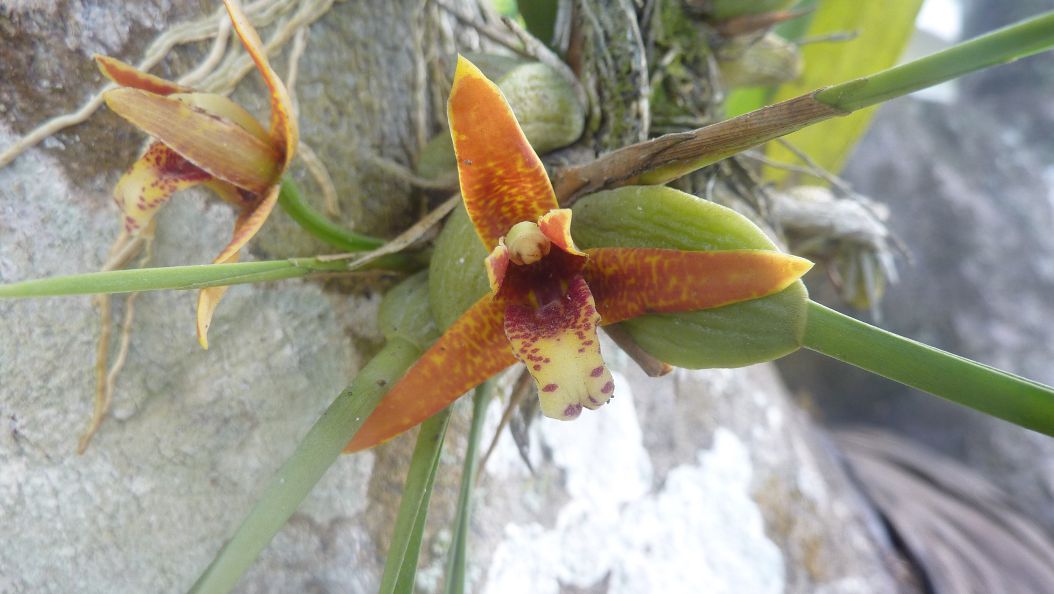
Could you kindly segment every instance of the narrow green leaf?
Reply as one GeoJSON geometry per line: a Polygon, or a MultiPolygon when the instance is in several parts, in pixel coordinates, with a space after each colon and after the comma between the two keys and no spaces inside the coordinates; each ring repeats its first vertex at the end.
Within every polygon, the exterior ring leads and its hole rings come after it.
{"type": "Polygon", "coordinates": [[[476,388],[473,398],[473,414],[461,480],[454,530],[448,560],[444,592],[448,594],[464,594],[466,585],[467,544],[470,522],[473,492],[476,481],[476,475],[480,437],[486,410],[493,392],[493,380],[489,380],[476,388]]]}
{"type": "Polygon", "coordinates": [[[421,427],[411,461],[380,586],[379,593],[384,594],[411,594],[415,583],[416,571],[431,492],[439,463],[439,459],[451,410],[447,408],[424,422],[421,427]]]}
{"type": "Polygon", "coordinates": [[[999,370],[891,333],[851,318],[814,302],[810,302],[803,346],[877,374],[1033,430],[1054,436],[1054,388],[999,370]]]}
{"type": "MultiPolygon", "coordinates": [[[[890,0],[883,2],[846,2],[839,0],[821,0],[804,37],[818,37],[841,33],[857,33],[856,37],[849,41],[812,43],[801,48],[806,72],[798,80],[781,86],[775,93],[773,101],[782,101],[831,84],[852,79],[887,68],[895,64],[914,31],[914,22],[922,0],[890,0]]],[[[826,169],[835,172],[839,171],[850,151],[865,131],[873,116],[873,109],[813,126],[786,136],[788,140],[826,169]]],[[[776,142],[766,148],[766,156],[777,161],[795,163],[797,158],[786,148],[776,142]]],[[[767,166],[765,173],[767,180],[780,181],[788,176],[788,171],[767,166]]],[[[822,183],[822,180],[810,178],[809,183],[822,183]]]]}
{"type": "Polygon", "coordinates": [[[1010,62],[1051,49],[1054,44],[1054,11],[1050,11],[958,44],[929,56],[862,78],[841,83],[815,93],[817,100],[836,108],[848,111],[864,108],[890,99],[950,80],[977,70],[1010,62]]]}
{"type": "Polygon", "coordinates": [[[339,260],[327,261],[314,258],[293,258],[285,260],[132,269],[79,274],[24,281],[0,286],[0,298],[17,298],[121,293],[161,290],[192,290],[210,287],[265,282],[305,276],[313,273],[344,272],[369,269],[415,271],[427,265],[427,253],[397,253],[384,256],[360,266],[353,260],[339,260]]]}
{"type": "Polygon", "coordinates": [[[229,592],[336,459],[387,391],[421,355],[421,349],[405,340],[396,339],[389,342],[358,374],[352,384],[339,395],[310,430],[293,453],[279,469],[242,523],[189,591],[194,594],[221,594],[229,592]]]}

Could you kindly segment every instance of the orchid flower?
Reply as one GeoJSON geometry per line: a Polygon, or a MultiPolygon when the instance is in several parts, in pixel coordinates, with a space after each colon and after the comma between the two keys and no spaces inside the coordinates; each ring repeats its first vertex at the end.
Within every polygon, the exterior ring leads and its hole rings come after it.
{"type": "MultiPolygon", "coordinates": [[[[146,227],[160,209],[176,191],[203,184],[240,211],[231,240],[214,260],[217,264],[238,261],[240,250],[262,226],[278,199],[281,177],[292,159],[298,143],[298,132],[288,92],[268,62],[265,50],[256,32],[239,8],[229,0],[223,0],[235,30],[269,89],[271,107],[270,130],[266,130],[245,110],[222,95],[200,92],[140,71],[111,57],[95,56],[101,72],[120,87],[104,93],[105,101],[110,109],[155,138],[142,156],[119,180],[114,192],[114,198],[122,213],[125,232],[133,236],[146,227]]],[[[214,311],[227,287],[215,287],[200,290],[197,308],[197,332],[201,346],[208,349],[207,332],[214,311]]]]}
{"type": "Polygon", "coordinates": [[[555,419],[575,419],[584,408],[597,409],[611,398],[615,385],[601,355],[597,332],[599,324],[612,324],[647,313],[692,311],[720,306],[777,293],[793,283],[812,266],[807,260],[770,250],[688,251],[653,248],[577,248],[570,232],[571,210],[560,208],[541,161],[529,145],[501,91],[470,62],[460,55],[447,108],[464,204],[481,241],[490,252],[484,263],[491,290],[456,320],[391,389],[344,451],[351,452],[371,447],[417,425],[484,380],[516,362],[524,363],[537,384],[542,413],[555,419]]]}

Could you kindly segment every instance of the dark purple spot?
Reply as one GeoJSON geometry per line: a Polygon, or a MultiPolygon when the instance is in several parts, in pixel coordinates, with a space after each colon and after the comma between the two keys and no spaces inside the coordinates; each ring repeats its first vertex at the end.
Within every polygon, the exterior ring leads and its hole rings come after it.
{"type": "Polygon", "coordinates": [[[558,385],[554,383],[550,383],[543,387],[542,390],[544,392],[554,392],[558,389],[558,385]]]}
{"type": "Polygon", "coordinates": [[[601,391],[602,393],[607,394],[612,394],[614,389],[614,386],[613,381],[608,381],[603,387],[601,391]]]}
{"type": "Polygon", "coordinates": [[[580,415],[583,408],[581,404],[571,404],[567,406],[564,412],[564,416],[568,418],[575,418],[580,415]]]}
{"type": "Polygon", "coordinates": [[[590,375],[595,378],[599,377],[603,374],[604,368],[603,366],[599,366],[592,370],[590,375]]]}

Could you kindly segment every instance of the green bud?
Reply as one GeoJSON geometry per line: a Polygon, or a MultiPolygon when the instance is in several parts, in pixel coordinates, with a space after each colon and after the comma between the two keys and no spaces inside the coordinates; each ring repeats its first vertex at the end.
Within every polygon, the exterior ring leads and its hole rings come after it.
{"type": "MultiPolygon", "coordinates": [[[[688,368],[732,368],[772,360],[793,352],[801,346],[806,319],[808,293],[800,280],[778,294],[717,308],[677,314],[652,314],[626,321],[621,324],[646,352],[672,365],[688,368]]],[[[687,250],[770,249],[777,248],[757,226],[735,211],[667,187],[659,186],[627,187],[595,194],[579,200],[573,208],[572,233],[579,247],[656,247],[687,250]]]]}
{"type": "Polygon", "coordinates": [[[798,2],[798,0],[691,0],[691,4],[702,4],[713,18],[717,20],[723,20],[740,16],[766,13],[789,8],[798,2]]]}
{"type": "Polygon", "coordinates": [[[423,351],[438,338],[439,334],[430,312],[428,286],[428,272],[422,271],[407,278],[388,292],[381,304],[379,314],[379,325],[386,340],[404,339],[423,351]]]}
{"type": "Polygon", "coordinates": [[[736,38],[723,45],[718,53],[718,60],[723,82],[730,88],[753,86],[774,86],[797,79],[803,70],[803,63],[799,47],[771,32],[758,39],[752,38],[736,38]]]}

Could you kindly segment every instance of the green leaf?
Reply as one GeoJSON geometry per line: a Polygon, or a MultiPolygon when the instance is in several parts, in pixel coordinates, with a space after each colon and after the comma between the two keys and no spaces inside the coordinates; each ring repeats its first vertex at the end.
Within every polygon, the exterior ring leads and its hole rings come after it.
{"type": "Polygon", "coordinates": [[[476,480],[479,444],[486,410],[493,393],[493,380],[489,380],[476,388],[473,398],[473,415],[463,467],[453,535],[448,560],[444,592],[448,594],[461,594],[465,593],[467,551],[473,492],[476,480]]]}
{"type": "Polygon", "coordinates": [[[421,351],[410,343],[399,339],[389,342],[358,374],[352,384],[340,394],[310,430],[293,453],[279,469],[242,523],[191,588],[191,594],[217,594],[231,591],[243,575],[337,458],[387,391],[420,356],[421,351]]]}
{"type": "Polygon", "coordinates": [[[407,476],[379,591],[382,594],[412,594],[414,586],[418,561],[432,488],[438,467],[444,438],[451,411],[447,408],[425,421],[421,426],[407,476]]]}
{"type": "MultiPolygon", "coordinates": [[[[843,0],[821,0],[805,37],[818,37],[834,34],[856,32],[858,36],[849,41],[811,43],[802,48],[806,71],[799,80],[780,86],[772,101],[783,101],[825,86],[849,80],[890,67],[898,60],[914,30],[914,22],[922,0],[889,0],[882,2],[847,2],[843,0]]],[[[874,114],[873,108],[815,125],[787,136],[787,140],[810,156],[818,165],[832,172],[838,172],[853,147],[866,130],[874,114]]],[[[796,163],[797,159],[791,151],[777,143],[770,143],[766,150],[766,156],[779,162],[796,163]]],[[[789,177],[786,170],[766,166],[765,178],[778,182],[789,177]]],[[[809,178],[808,183],[825,183],[817,178],[809,178]]]]}
{"type": "Polygon", "coordinates": [[[814,302],[810,302],[804,339],[805,347],[888,378],[1036,431],[1054,436],[1054,388],[1002,371],[891,333],[851,318],[814,302]]]}
{"type": "MultiPolygon", "coordinates": [[[[423,274],[410,278],[389,292],[381,306],[381,327],[386,333],[387,344],[357,375],[352,383],[334,401],[314,424],[289,458],[284,462],[244,520],[189,591],[193,594],[222,594],[230,591],[337,458],[386,393],[416,361],[428,346],[427,341],[435,336],[432,321],[418,315],[402,316],[398,310],[406,308],[427,311],[426,280],[423,274]],[[406,323],[417,323],[419,328],[405,327],[406,323]]],[[[420,530],[414,513],[412,528],[406,532],[406,545],[401,547],[404,561],[416,556],[414,546],[419,547],[420,530]]]]}
{"type": "Polygon", "coordinates": [[[410,271],[419,270],[427,261],[424,253],[396,253],[386,255],[361,265],[354,260],[321,260],[317,258],[294,258],[282,260],[133,269],[88,273],[23,281],[0,286],[0,298],[18,298],[122,293],[161,290],[194,290],[202,288],[274,281],[305,276],[314,273],[337,272],[371,269],[410,271]]]}

